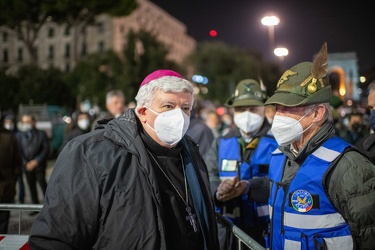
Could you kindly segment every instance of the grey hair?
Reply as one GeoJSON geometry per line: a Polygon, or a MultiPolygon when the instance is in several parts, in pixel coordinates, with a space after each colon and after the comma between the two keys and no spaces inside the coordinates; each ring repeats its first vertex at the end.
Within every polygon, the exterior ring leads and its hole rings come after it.
{"type": "Polygon", "coordinates": [[[375,88],[375,81],[374,81],[370,83],[368,87],[368,93],[371,93],[375,88]]]}
{"type": "Polygon", "coordinates": [[[325,115],[326,120],[330,121],[328,122],[333,122],[333,117],[331,108],[330,103],[326,102],[327,103],[322,103],[322,106],[323,104],[326,110],[325,115]]]}
{"type": "MultiPolygon", "coordinates": [[[[329,120],[327,121],[333,122],[333,117],[331,107],[329,103],[327,102],[325,103],[321,103],[321,105],[323,105],[325,107],[326,111],[324,116],[324,120],[329,120]]],[[[312,109],[317,105],[315,104],[310,104],[312,105],[305,106],[305,114],[306,114],[312,110],[310,109],[312,109]]]]}
{"type": "Polygon", "coordinates": [[[120,90],[112,90],[108,92],[107,91],[106,98],[106,103],[110,102],[111,99],[116,96],[117,97],[124,99],[125,102],[125,97],[122,91],[120,90]]]}
{"type": "Polygon", "coordinates": [[[192,106],[194,101],[194,90],[192,85],[190,81],[178,77],[170,76],[166,76],[153,80],[148,83],[140,88],[135,98],[137,103],[135,111],[138,116],[138,108],[145,106],[149,106],[153,100],[155,90],[160,90],[166,93],[180,93],[184,92],[189,93],[193,96],[192,106]]]}

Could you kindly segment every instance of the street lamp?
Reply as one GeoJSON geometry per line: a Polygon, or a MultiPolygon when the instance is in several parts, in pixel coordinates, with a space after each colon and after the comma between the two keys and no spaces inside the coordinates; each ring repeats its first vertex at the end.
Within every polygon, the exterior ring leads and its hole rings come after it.
{"type": "Polygon", "coordinates": [[[281,47],[277,48],[274,49],[274,54],[280,58],[282,62],[284,59],[284,57],[288,55],[288,49],[281,47]]]}
{"type": "Polygon", "coordinates": [[[269,42],[270,51],[272,51],[274,47],[274,26],[278,25],[280,21],[280,20],[277,16],[271,15],[273,16],[266,16],[261,19],[261,23],[266,26],[268,26],[268,30],[269,42]]]}

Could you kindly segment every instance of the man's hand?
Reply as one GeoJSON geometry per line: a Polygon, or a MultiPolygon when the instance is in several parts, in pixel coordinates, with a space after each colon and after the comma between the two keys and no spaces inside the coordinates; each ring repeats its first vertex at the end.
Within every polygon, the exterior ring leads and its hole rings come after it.
{"type": "Polygon", "coordinates": [[[31,171],[35,169],[39,164],[37,160],[33,159],[26,163],[26,169],[27,171],[31,171]]]}
{"type": "Polygon", "coordinates": [[[224,202],[230,200],[243,194],[249,184],[247,181],[239,181],[238,177],[235,177],[233,180],[229,179],[224,179],[226,180],[222,181],[217,190],[217,196],[218,200],[224,202]]]}

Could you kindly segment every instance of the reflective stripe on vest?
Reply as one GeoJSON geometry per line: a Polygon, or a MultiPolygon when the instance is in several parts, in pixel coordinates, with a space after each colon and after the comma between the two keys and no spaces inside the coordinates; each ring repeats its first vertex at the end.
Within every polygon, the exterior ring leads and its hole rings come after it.
{"type": "MultiPolygon", "coordinates": [[[[274,138],[266,137],[261,137],[250,159],[251,165],[246,161],[242,161],[241,154],[241,147],[238,138],[233,137],[231,138],[221,138],[218,151],[218,166],[219,176],[221,180],[228,178],[233,178],[239,174],[240,176],[240,180],[247,180],[268,174],[268,168],[271,154],[278,146],[274,138]]],[[[233,221],[237,225],[241,225],[247,227],[253,227],[259,223],[265,223],[269,220],[268,205],[267,203],[258,203],[253,201],[249,201],[247,194],[241,196],[239,200],[233,201],[230,208],[222,207],[223,215],[225,215],[233,221]],[[257,221],[253,220],[257,217],[257,221]]]]}
{"type": "Polygon", "coordinates": [[[269,211],[272,218],[271,225],[271,249],[278,249],[353,249],[353,242],[348,225],[343,218],[336,210],[325,193],[322,182],[324,176],[334,160],[350,145],[337,137],[333,137],[327,141],[313,153],[307,157],[292,180],[288,185],[281,182],[286,156],[277,150],[272,154],[270,172],[269,176],[272,184],[271,191],[271,195],[269,199],[269,211]]]}

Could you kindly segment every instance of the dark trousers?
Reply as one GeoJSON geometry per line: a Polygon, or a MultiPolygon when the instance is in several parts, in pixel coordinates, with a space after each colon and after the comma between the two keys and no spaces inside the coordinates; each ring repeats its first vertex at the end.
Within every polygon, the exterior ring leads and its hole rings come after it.
{"type": "Polygon", "coordinates": [[[0,211],[0,234],[7,234],[8,230],[8,227],[10,215],[10,211],[0,211]]]}
{"type": "MultiPolygon", "coordinates": [[[[1,211],[0,209],[0,234],[7,234],[8,230],[8,226],[10,217],[10,211],[1,211]]],[[[13,198],[9,199],[10,198],[4,198],[4,197],[0,200],[2,200],[2,203],[14,203],[14,199],[13,198]]]]}
{"type": "Polygon", "coordinates": [[[19,203],[24,204],[25,200],[25,189],[23,179],[23,171],[18,177],[18,199],[19,203]]]}
{"type": "Polygon", "coordinates": [[[36,181],[39,184],[43,192],[43,195],[45,195],[47,185],[45,177],[45,168],[43,167],[38,167],[31,171],[25,170],[25,173],[29,188],[31,197],[32,203],[36,204],[40,204],[38,199],[36,181]]]}

